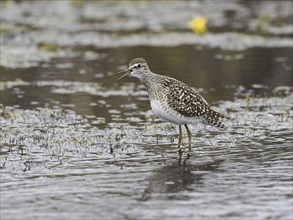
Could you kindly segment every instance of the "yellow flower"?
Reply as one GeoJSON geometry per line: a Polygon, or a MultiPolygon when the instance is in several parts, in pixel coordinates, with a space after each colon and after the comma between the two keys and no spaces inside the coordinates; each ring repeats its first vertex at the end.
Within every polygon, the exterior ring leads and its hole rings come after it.
{"type": "Polygon", "coordinates": [[[208,19],[204,17],[195,17],[191,22],[190,20],[189,25],[194,32],[198,34],[203,34],[207,32],[207,28],[206,25],[208,21],[208,19]]]}

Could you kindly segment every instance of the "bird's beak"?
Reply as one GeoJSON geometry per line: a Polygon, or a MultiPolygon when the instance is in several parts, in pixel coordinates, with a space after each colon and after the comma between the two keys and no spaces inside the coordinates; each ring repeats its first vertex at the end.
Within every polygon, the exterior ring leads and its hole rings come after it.
{"type": "Polygon", "coordinates": [[[123,78],[132,72],[129,70],[131,70],[129,67],[128,69],[121,71],[115,74],[118,74],[116,75],[124,73],[122,76],[117,79],[118,80],[122,79],[123,78]]]}

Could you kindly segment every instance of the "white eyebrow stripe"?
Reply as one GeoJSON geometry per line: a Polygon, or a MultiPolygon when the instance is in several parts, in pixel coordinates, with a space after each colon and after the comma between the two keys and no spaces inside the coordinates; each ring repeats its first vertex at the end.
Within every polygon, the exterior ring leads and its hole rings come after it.
{"type": "Polygon", "coordinates": [[[134,64],[129,68],[135,68],[133,67],[137,68],[139,64],[137,63],[135,64],[134,64]]]}

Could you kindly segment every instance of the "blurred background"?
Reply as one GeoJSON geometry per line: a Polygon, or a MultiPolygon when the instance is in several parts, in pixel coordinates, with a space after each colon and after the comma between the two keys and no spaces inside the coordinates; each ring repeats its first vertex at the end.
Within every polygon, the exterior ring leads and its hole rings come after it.
{"type": "Polygon", "coordinates": [[[230,219],[292,219],[292,141],[293,95],[292,90],[293,0],[258,1],[236,0],[151,1],[45,0],[0,0],[0,161],[1,181],[0,220],[23,219],[230,219]],[[178,154],[177,144],[178,132],[176,127],[157,118],[151,112],[147,92],[137,79],[127,77],[117,82],[117,72],[127,67],[130,61],[137,57],[145,58],[153,72],[170,76],[181,80],[202,94],[213,108],[232,117],[226,129],[222,130],[202,125],[192,125],[193,141],[191,155],[183,147],[183,154],[178,154]]]}
{"type": "MultiPolygon", "coordinates": [[[[111,91],[121,94],[121,85],[128,86],[129,93],[136,88],[141,89],[135,79],[125,79],[118,84],[114,73],[126,67],[133,58],[142,57],[147,60],[152,71],[156,73],[169,75],[185,82],[196,89],[205,89],[207,101],[233,99],[234,93],[231,88],[242,86],[247,89],[253,89],[255,93],[264,92],[271,92],[275,87],[292,85],[292,1],[216,1],[146,1],[87,1],[81,0],[39,1],[1,1],[1,61],[1,103],[5,105],[19,105],[26,108],[48,105],[57,102],[61,104],[73,104],[80,113],[98,114],[97,99],[111,102],[115,97],[108,101],[103,98],[111,91]]],[[[128,101],[119,99],[122,103],[128,101]]]]}

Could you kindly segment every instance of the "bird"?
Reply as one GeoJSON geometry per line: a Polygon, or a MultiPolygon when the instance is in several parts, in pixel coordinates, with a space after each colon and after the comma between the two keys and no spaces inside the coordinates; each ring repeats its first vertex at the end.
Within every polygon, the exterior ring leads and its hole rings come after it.
{"type": "Polygon", "coordinates": [[[182,128],[183,124],[186,129],[188,137],[188,145],[191,146],[192,142],[192,134],[188,126],[190,124],[202,123],[221,128],[225,127],[223,120],[229,117],[212,109],[204,98],[198,93],[186,84],[174,78],[164,75],[153,73],[150,69],[145,59],[141,58],[134,58],[129,64],[128,68],[117,73],[118,74],[124,74],[117,79],[120,80],[128,75],[139,79],[146,88],[149,96],[150,103],[153,113],[165,121],[178,125],[179,129],[178,146],[182,145],[182,128]]]}

